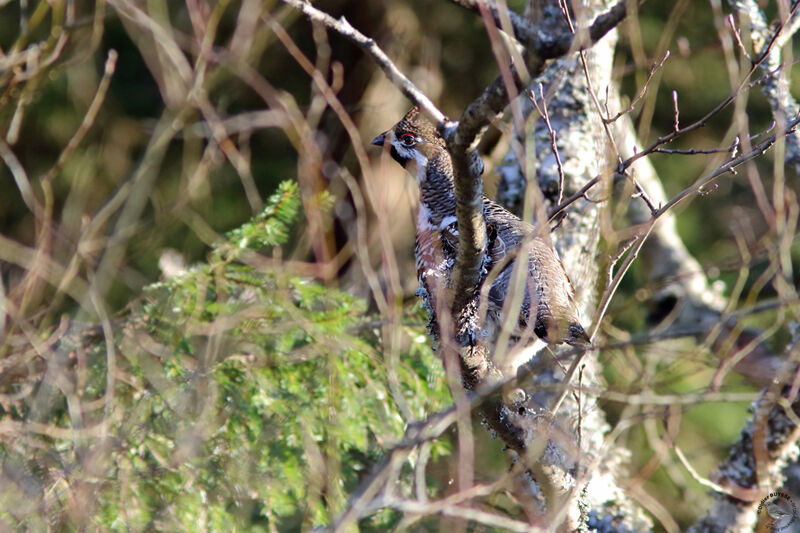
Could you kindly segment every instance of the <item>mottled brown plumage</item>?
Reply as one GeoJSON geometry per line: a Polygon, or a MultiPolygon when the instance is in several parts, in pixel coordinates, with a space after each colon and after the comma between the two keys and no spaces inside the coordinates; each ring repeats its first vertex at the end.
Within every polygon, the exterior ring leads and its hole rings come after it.
{"type": "MultiPolygon", "coordinates": [[[[587,345],[589,340],[580,322],[574,299],[574,291],[562,264],[548,238],[498,204],[484,197],[483,206],[487,232],[487,257],[484,280],[490,282],[486,300],[478,307],[483,310],[478,336],[491,343],[496,340],[504,320],[503,307],[513,286],[522,291],[518,309],[509,311],[513,338],[530,338],[534,335],[549,343],[565,342],[575,345],[587,345]],[[528,256],[524,282],[514,283],[515,266],[522,255],[528,256]],[[530,320],[535,308],[535,320],[530,320]]],[[[391,156],[415,177],[420,190],[420,204],[416,227],[415,255],[422,296],[430,308],[432,329],[438,331],[436,315],[439,296],[452,287],[451,275],[458,248],[458,234],[455,206],[453,168],[446,144],[433,125],[421,116],[418,109],[414,106],[394,128],[376,137],[371,144],[389,147],[391,156]]]]}

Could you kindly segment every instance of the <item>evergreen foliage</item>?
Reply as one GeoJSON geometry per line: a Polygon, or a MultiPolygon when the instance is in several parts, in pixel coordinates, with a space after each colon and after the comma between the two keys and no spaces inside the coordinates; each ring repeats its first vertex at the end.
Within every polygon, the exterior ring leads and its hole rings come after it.
{"type": "MultiPolygon", "coordinates": [[[[148,286],[143,299],[116,328],[116,368],[113,372],[113,399],[104,395],[108,370],[106,345],[97,338],[86,344],[86,368],[77,363],[64,378],[87,381],[84,390],[62,396],[57,423],[1,449],[4,463],[19,469],[37,505],[15,485],[0,488],[5,520],[29,530],[72,528],[87,523],[109,530],[238,531],[292,531],[330,521],[369,470],[402,435],[405,423],[392,400],[380,338],[371,329],[364,302],[346,293],[286,273],[283,267],[256,268],[235,260],[244,249],[285,244],[299,210],[297,185],[284,181],[261,214],[234,231],[210,255],[210,263],[197,265],[177,277],[148,286]],[[79,396],[84,405],[93,398],[94,412],[73,412],[71,402],[79,396]],[[75,436],[60,428],[76,428],[75,436]]],[[[417,418],[448,404],[449,397],[439,360],[430,349],[421,326],[406,326],[409,343],[400,358],[397,386],[417,418]]],[[[362,525],[367,530],[383,531],[395,515],[382,513],[362,525]]],[[[446,452],[446,444],[438,443],[433,454],[446,452]]],[[[15,411],[17,421],[28,419],[24,411],[15,411]]]]}

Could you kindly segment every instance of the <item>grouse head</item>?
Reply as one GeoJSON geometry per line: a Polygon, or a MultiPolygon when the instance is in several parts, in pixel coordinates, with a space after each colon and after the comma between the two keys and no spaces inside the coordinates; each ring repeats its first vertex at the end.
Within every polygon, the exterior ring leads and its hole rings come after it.
{"type": "Polygon", "coordinates": [[[424,173],[428,163],[436,159],[449,158],[446,148],[446,144],[434,125],[423,117],[418,107],[414,106],[392,129],[382,133],[372,140],[373,145],[389,147],[390,155],[420,181],[425,177],[424,173]]]}

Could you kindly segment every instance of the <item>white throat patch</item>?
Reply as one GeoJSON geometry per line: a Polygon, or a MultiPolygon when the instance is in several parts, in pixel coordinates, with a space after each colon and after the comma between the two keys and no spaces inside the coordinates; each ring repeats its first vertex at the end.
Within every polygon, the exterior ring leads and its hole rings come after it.
{"type": "Polygon", "coordinates": [[[403,158],[408,160],[406,168],[415,178],[418,186],[425,180],[427,168],[428,160],[420,151],[415,148],[409,148],[396,141],[394,147],[398,154],[403,158]]]}

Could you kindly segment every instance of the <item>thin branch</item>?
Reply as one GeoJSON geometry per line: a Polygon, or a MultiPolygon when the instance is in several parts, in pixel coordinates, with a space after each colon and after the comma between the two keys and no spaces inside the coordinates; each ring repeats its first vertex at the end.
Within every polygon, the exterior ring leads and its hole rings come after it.
{"type": "Polygon", "coordinates": [[[19,191],[21,198],[30,211],[37,216],[41,213],[42,207],[35,195],[26,171],[6,141],[0,135],[0,158],[10,170],[19,191]]]}
{"type": "MultiPolygon", "coordinates": [[[[745,82],[760,64],[767,58],[767,53],[760,55],[757,61],[744,77],[742,82],[732,93],[705,115],[695,122],[685,127],[660,137],[643,150],[636,152],[618,165],[614,176],[615,180],[624,178],[625,171],[636,161],[660,150],[660,146],[667,144],[684,135],[705,126],[711,119],[733,102],[741,91],[757,84],[767,78],[765,76],[749,84],[745,82]]],[[[558,205],[551,209],[548,219],[552,220],[557,216],[567,207],[581,198],[586,198],[586,193],[600,182],[601,175],[597,174],[575,193],[558,205]]],[[[776,31],[769,44],[774,45],[784,26],[780,26],[776,31]]],[[[789,125],[797,125],[796,120],[789,125]]],[[[771,141],[774,142],[774,135],[771,141]]]]}
{"type": "Polygon", "coordinates": [[[384,72],[391,82],[397,86],[403,93],[407,97],[426,112],[438,125],[444,124],[448,119],[420,89],[415,86],[397,67],[394,63],[373,40],[357,30],[342,16],[337,20],[326,13],[317,9],[310,4],[299,0],[282,0],[287,4],[303,12],[310,20],[319,22],[330,28],[360,47],[367,52],[384,72]]]}
{"type": "MultiPolygon", "coordinates": [[[[732,158],[707,175],[698,179],[691,185],[676,195],[666,204],[658,210],[657,215],[659,215],[675,206],[689,196],[696,194],[705,194],[704,187],[710,184],[716,178],[726,173],[731,172],[737,167],[763,154],[770,149],[777,139],[777,134],[773,134],[758,144],[749,152],[738,157],[732,158]]],[[[800,121],[800,116],[789,123],[785,129],[781,132],[781,136],[789,135],[795,132],[800,121]]]]}
{"type": "Polygon", "coordinates": [[[689,473],[692,478],[702,486],[718,492],[733,495],[732,491],[728,490],[712,481],[701,476],[694,468],[677,445],[673,445],[673,450],[681,463],[689,473]]]}
{"type": "Polygon", "coordinates": [[[679,149],[668,149],[658,148],[653,150],[653,153],[657,153],[677,155],[706,155],[722,153],[735,153],[739,146],[738,142],[734,142],[732,145],[726,148],[710,149],[687,149],[683,150],[679,149]]]}
{"type": "MultiPolygon", "coordinates": [[[[587,332],[590,340],[594,338],[598,330],[612,299],[629,268],[633,263],[650,234],[656,222],[657,215],[655,213],[643,233],[633,240],[623,246],[623,250],[630,250],[619,269],[607,285],[601,297],[592,320],[591,326],[587,332]]],[[[573,360],[563,382],[567,384],[571,383],[572,378],[586,352],[584,349],[573,360]]],[[[554,414],[564,400],[570,389],[566,388],[557,401],[553,410],[554,414]]]]}
{"type": "Polygon", "coordinates": [[[537,111],[544,121],[548,132],[550,135],[550,141],[551,149],[556,160],[559,177],[559,183],[557,200],[557,204],[561,203],[563,199],[564,181],[565,178],[562,163],[556,143],[556,133],[552,127],[547,109],[545,96],[543,91],[543,87],[540,82],[539,89],[542,103],[540,107],[536,100],[536,96],[532,88],[530,91],[531,100],[537,111]]]}
{"type": "MultiPolygon", "coordinates": [[[[220,124],[229,135],[235,135],[241,133],[249,133],[260,129],[279,128],[285,124],[285,119],[283,113],[273,110],[260,110],[244,112],[221,120],[220,124]]],[[[208,138],[213,136],[210,124],[205,121],[199,121],[193,124],[188,125],[178,138],[185,137],[208,138]]]]}
{"type": "MultiPolygon", "coordinates": [[[[660,61],[652,64],[648,76],[638,94],[632,99],[627,108],[619,112],[613,116],[602,117],[602,120],[609,123],[614,122],[624,115],[633,111],[635,106],[645,95],[648,87],[654,76],[657,71],[662,68],[665,61],[669,58],[670,54],[668,49],[660,61]]],[[[606,109],[606,114],[609,115],[608,109],[606,109]]]]}
{"type": "Polygon", "coordinates": [[[677,91],[673,90],[672,93],[673,104],[674,122],[673,131],[680,131],[679,114],[678,96],[677,91]]]}
{"type": "Polygon", "coordinates": [[[545,529],[539,528],[527,523],[504,516],[475,508],[442,502],[423,503],[411,500],[402,500],[390,498],[380,503],[382,507],[388,507],[411,514],[428,515],[440,514],[451,519],[465,519],[470,521],[499,529],[503,531],[526,533],[534,533],[548,531],[545,529]]]}
{"type": "Polygon", "coordinates": [[[526,46],[535,44],[537,29],[532,23],[514,11],[504,6],[507,9],[501,14],[494,0],[450,0],[454,3],[472,11],[477,14],[480,14],[482,8],[488,10],[498,28],[503,29],[502,19],[502,15],[506,15],[510,21],[514,33],[514,37],[522,44],[526,46]]]}
{"type": "Polygon", "coordinates": [[[48,182],[52,181],[81,142],[92,125],[101,107],[110,84],[111,78],[114,72],[118,55],[116,51],[112,49],[108,51],[106,62],[104,66],[104,72],[97,89],[95,95],[86,112],[77,131],[70,139],[67,145],[59,155],[59,158],[42,179],[43,181],[48,182]]]}

